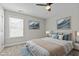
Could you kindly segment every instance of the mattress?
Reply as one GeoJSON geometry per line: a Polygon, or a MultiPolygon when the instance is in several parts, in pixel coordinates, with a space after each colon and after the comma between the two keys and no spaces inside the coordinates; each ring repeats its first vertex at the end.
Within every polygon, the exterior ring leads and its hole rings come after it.
{"type": "Polygon", "coordinates": [[[73,42],[71,41],[60,40],[51,38],[52,37],[46,37],[44,38],[36,39],[27,41],[26,44],[27,47],[31,54],[35,56],[56,56],[67,55],[73,48],[73,42]]]}

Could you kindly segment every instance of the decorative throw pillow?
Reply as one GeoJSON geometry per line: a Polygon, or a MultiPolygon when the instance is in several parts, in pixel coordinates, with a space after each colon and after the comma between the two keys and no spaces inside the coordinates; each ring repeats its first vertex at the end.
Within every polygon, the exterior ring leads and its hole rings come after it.
{"type": "Polygon", "coordinates": [[[57,35],[59,36],[58,39],[63,40],[63,35],[57,35]]]}
{"type": "Polygon", "coordinates": [[[57,39],[58,39],[58,33],[53,33],[52,36],[52,38],[57,39]]]}
{"type": "Polygon", "coordinates": [[[71,40],[70,34],[64,34],[63,39],[64,40],[71,40]]]}

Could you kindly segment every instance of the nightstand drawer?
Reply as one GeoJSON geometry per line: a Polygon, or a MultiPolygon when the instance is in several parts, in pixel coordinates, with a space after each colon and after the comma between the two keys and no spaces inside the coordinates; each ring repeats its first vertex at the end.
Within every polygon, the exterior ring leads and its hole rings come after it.
{"type": "Polygon", "coordinates": [[[75,49],[79,50],[79,43],[75,43],[74,45],[74,49],[75,49]]]}

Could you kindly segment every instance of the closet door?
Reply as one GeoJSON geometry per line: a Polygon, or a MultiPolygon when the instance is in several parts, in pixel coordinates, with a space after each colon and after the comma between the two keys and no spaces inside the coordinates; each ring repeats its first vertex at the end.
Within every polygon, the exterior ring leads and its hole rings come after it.
{"type": "Polygon", "coordinates": [[[4,47],[4,13],[3,9],[0,8],[0,52],[4,47]]]}

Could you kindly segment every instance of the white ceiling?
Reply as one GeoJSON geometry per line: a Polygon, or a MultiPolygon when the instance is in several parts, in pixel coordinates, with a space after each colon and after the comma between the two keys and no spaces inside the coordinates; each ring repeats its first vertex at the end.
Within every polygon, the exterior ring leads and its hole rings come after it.
{"type": "MultiPolygon", "coordinates": [[[[7,10],[14,11],[21,13],[22,13],[34,16],[46,19],[50,17],[51,17],[52,11],[50,12],[45,9],[45,7],[40,6],[36,6],[36,4],[34,3],[1,3],[0,5],[5,9],[7,10]],[[18,10],[22,10],[23,11],[18,11],[18,10]]],[[[53,5],[55,4],[51,5],[52,9],[53,7],[53,5]]]]}

